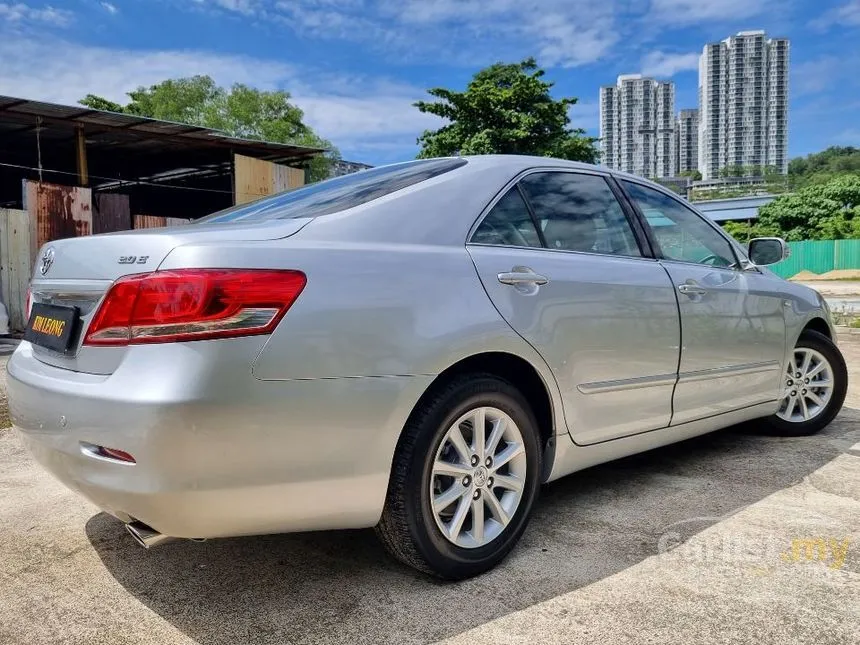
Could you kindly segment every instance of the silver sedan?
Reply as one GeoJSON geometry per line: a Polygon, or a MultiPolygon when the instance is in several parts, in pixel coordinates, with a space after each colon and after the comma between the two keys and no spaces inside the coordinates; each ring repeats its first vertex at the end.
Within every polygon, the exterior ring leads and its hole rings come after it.
{"type": "Polygon", "coordinates": [[[33,279],[27,335],[9,362],[9,402],[14,423],[37,460],[56,477],[120,520],[144,547],[177,538],[203,539],[277,532],[373,527],[396,559],[451,580],[479,574],[500,562],[522,536],[541,484],[589,466],[761,417],[777,434],[798,435],[818,432],[838,414],[848,381],[825,301],[812,290],[782,280],[764,267],[785,258],[785,244],[777,238],[756,239],[744,248],[674,194],[646,180],[586,165],[544,158],[488,156],[422,160],[363,171],[219,212],[188,226],[55,241],[40,250],[33,279]]]}

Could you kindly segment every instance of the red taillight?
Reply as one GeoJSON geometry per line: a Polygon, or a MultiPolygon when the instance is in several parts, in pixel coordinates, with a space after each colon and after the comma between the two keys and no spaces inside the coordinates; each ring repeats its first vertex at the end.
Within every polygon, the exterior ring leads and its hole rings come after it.
{"type": "Polygon", "coordinates": [[[25,322],[29,321],[31,306],[31,290],[28,288],[26,292],[25,305],[25,322]]]}
{"type": "Polygon", "coordinates": [[[306,284],[306,277],[302,272],[290,270],[177,269],[122,277],[112,285],[90,325],[83,345],[119,345],[184,341],[243,336],[270,333],[299,295],[306,284]]]}

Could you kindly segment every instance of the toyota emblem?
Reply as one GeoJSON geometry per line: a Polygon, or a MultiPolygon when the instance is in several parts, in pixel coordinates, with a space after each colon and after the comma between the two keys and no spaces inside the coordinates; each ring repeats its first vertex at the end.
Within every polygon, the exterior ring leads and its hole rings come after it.
{"type": "Polygon", "coordinates": [[[48,248],[44,253],[41,258],[39,269],[42,276],[48,272],[54,261],[55,253],[53,248],[48,248]]]}

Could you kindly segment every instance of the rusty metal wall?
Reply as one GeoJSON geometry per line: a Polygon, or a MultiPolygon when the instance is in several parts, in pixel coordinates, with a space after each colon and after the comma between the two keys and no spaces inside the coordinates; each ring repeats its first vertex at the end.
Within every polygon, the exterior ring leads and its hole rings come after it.
{"type": "Polygon", "coordinates": [[[26,295],[34,264],[31,248],[30,233],[30,220],[27,212],[22,210],[0,209],[0,292],[9,317],[9,328],[14,331],[23,331],[25,326],[25,307],[26,295]]]}
{"type": "Polygon", "coordinates": [[[24,180],[24,205],[29,214],[31,225],[31,247],[33,258],[41,246],[53,240],[88,235],[92,233],[92,191],[88,188],[67,186],[24,180]]]}
{"type": "Polygon", "coordinates": [[[97,193],[93,194],[93,234],[130,230],[132,225],[129,201],[129,196],[117,193],[97,193]]]}

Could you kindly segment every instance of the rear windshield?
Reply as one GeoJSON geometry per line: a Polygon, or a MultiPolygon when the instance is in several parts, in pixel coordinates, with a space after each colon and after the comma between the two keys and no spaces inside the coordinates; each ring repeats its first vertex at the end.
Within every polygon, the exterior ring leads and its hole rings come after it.
{"type": "Polygon", "coordinates": [[[467,163],[465,159],[432,159],[407,162],[370,169],[338,177],[227,209],[199,219],[197,223],[259,222],[267,220],[315,217],[339,212],[368,202],[460,167],[467,163]]]}

